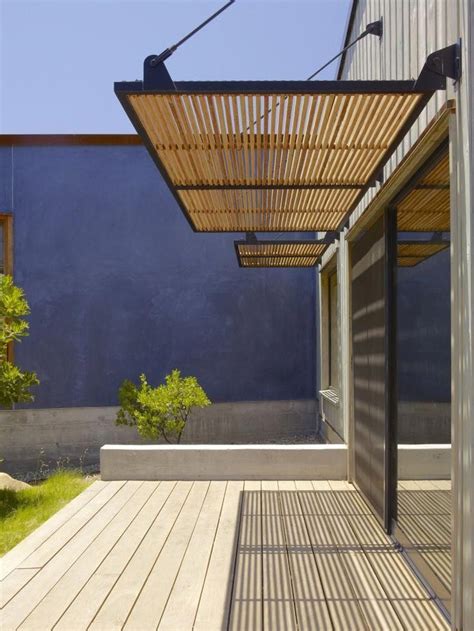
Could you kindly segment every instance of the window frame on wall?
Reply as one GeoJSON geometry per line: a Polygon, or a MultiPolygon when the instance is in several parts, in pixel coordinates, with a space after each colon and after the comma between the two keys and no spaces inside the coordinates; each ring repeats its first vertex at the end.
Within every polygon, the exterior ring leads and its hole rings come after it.
{"type": "Polygon", "coordinates": [[[341,359],[342,345],[340,274],[340,248],[336,246],[331,256],[320,272],[320,342],[321,346],[320,363],[320,373],[321,377],[319,395],[320,417],[323,423],[321,427],[321,434],[328,442],[341,443],[346,441],[342,412],[342,363],[341,359]]]}
{"type": "Polygon", "coordinates": [[[327,295],[328,325],[328,347],[327,370],[327,388],[339,393],[340,387],[340,381],[339,358],[338,347],[340,347],[339,340],[338,309],[339,300],[338,299],[338,278],[337,269],[333,269],[328,274],[327,295]]]}
{"type": "Polygon", "coordinates": [[[3,233],[3,257],[2,266],[4,274],[13,275],[13,248],[12,227],[13,219],[11,213],[0,212],[0,228],[3,233]]]}
{"type": "Polygon", "coordinates": [[[323,392],[331,391],[338,399],[341,390],[340,353],[340,334],[341,336],[339,317],[339,290],[337,260],[337,252],[321,273],[322,303],[322,362],[321,387],[323,392]],[[335,302],[334,297],[333,292],[335,292],[335,302]]]}
{"type": "MultiPolygon", "coordinates": [[[[0,212],[0,229],[3,233],[3,245],[2,258],[0,272],[6,275],[13,275],[13,217],[11,213],[0,212]]],[[[7,349],[7,355],[6,359],[12,363],[14,360],[14,347],[12,343],[9,343],[7,349]]]]}

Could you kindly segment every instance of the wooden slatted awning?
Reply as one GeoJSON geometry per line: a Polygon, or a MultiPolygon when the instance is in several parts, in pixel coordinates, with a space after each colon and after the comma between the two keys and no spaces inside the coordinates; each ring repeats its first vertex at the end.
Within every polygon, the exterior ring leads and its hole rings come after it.
{"type": "Polygon", "coordinates": [[[150,82],[115,83],[115,92],[194,230],[200,232],[271,231],[331,231],[341,229],[367,189],[374,184],[382,168],[434,92],[433,88],[424,89],[413,81],[385,81],[183,82],[173,83],[162,67],[157,87],[150,88],[150,82]]]}
{"type": "Polygon", "coordinates": [[[311,240],[287,241],[276,240],[272,241],[234,241],[237,256],[240,267],[250,268],[281,267],[314,267],[319,263],[322,255],[328,246],[328,242],[324,241],[311,240]]]}
{"type": "Polygon", "coordinates": [[[439,156],[439,160],[420,178],[417,183],[402,200],[397,203],[397,220],[398,230],[407,232],[428,231],[446,232],[450,230],[450,186],[449,155],[447,150],[439,156]]]}
{"type": "Polygon", "coordinates": [[[397,265],[400,267],[413,267],[444,250],[449,248],[450,244],[449,240],[433,241],[410,241],[398,241],[397,246],[397,265]]]}

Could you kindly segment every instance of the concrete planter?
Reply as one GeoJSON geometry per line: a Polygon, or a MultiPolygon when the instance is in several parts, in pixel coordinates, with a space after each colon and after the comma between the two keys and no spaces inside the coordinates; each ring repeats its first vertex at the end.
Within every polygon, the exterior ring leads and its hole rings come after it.
{"type": "Polygon", "coordinates": [[[248,480],[346,479],[347,449],[345,445],[317,445],[182,445],[178,446],[150,445],[144,446],[122,445],[105,445],[101,450],[101,475],[104,480],[248,480]]]}
{"type": "MultiPolygon", "coordinates": [[[[317,444],[313,445],[166,445],[104,445],[100,454],[102,479],[107,480],[238,480],[347,479],[347,446],[343,444],[317,444]]],[[[399,479],[450,479],[451,445],[404,445],[399,447],[399,479]]]]}

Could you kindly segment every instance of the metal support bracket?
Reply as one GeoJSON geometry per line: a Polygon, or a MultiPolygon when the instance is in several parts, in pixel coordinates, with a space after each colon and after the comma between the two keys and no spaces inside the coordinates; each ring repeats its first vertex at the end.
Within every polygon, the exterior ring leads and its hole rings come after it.
{"type": "Polygon", "coordinates": [[[383,167],[375,176],[373,180],[370,185],[371,188],[373,188],[378,184],[383,184],[384,182],[384,174],[383,167]]]}
{"type": "Polygon", "coordinates": [[[461,78],[462,70],[461,47],[460,39],[458,42],[434,52],[430,54],[427,58],[418,78],[415,83],[414,89],[446,89],[446,80],[449,78],[457,81],[461,78]]]}
{"type": "Polygon", "coordinates": [[[164,52],[160,56],[154,55],[150,55],[144,59],[143,84],[143,89],[146,90],[162,89],[175,90],[175,85],[163,61],[172,54],[171,50],[166,57],[164,52]]]}
{"type": "Polygon", "coordinates": [[[325,233],[325,237],[323,238],[323,242],[328,243],[326,244],[330,245],[340,238],[340,233],[336,231],[329,231],[325,233]]]}
{"type": "Polygon", "coordinates": [[[365,31],[369,34],[371,34],[377,36],[381,38],[383,34],[383,18],[378,19],[380,20],[367,24],[365,31]]]}

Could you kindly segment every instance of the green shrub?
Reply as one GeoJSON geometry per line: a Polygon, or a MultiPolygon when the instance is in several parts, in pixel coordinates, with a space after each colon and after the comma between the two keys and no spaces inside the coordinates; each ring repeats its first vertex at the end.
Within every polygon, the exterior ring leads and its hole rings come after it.
{"type": "Polygon", "coordinates": [[[21,338],[28,335],[28,322],[24,319],[29,313],[29,307],[22,290],[14,285],[11,276],[0,274],[0,407],[11,408],[15,402],[31,402],[34,398],[30,391],[31,386],[37,385],[39,381],[35,373],[21,370],[8,360],[7,350],[9,342],[21,342],[21,338]]]}
{"type": "Polygon", "coordinates": [[[116,425],[123,425],[136,426],[139,434],[145,438],[155,440],[162,438],[169,443],[174,441],[179,444],[190,412],[193,407],[206,407],[211,403],[195,377],[188,377],[182,378],[179,370],[173,370],[165,379],[165,384],[154,387],[148,384],[145,374],[140,376],[140,382],[138,386],[129,380],[124,381],[119,391],[120,408],[116,420],[116,425]]]}

